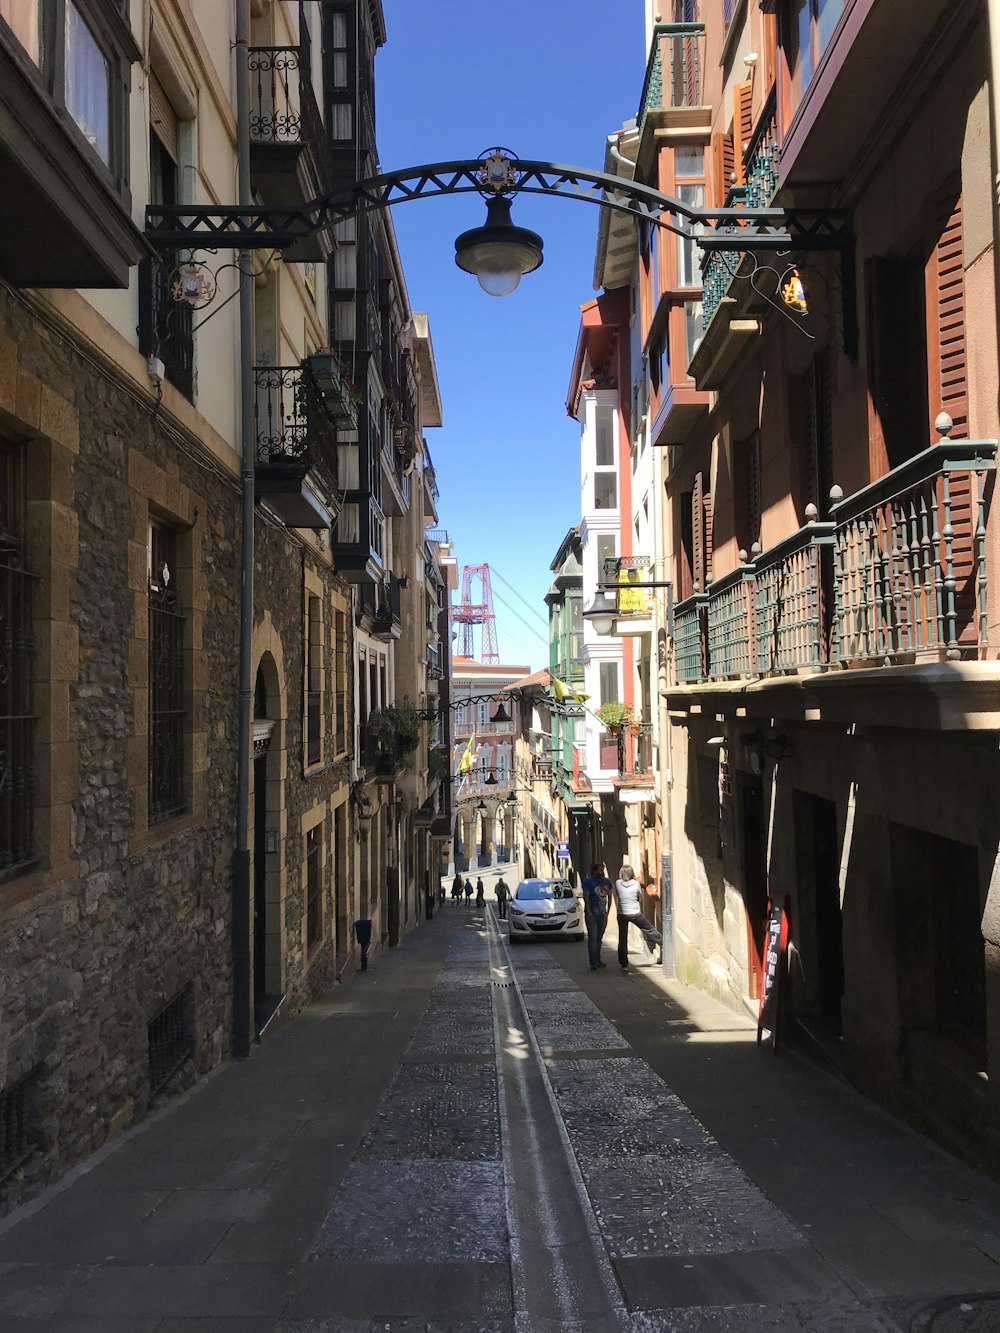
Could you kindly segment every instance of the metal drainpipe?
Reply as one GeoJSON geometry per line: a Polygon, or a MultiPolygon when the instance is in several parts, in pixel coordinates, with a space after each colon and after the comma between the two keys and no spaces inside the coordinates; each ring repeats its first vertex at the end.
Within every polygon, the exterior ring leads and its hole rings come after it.
{"type": "MultiPolygon", "coordinates": [[[[241,574],[236,835],[232,871],[232,1054],[244,1058],[250,1055],[253,1026],[250,926],[251,920],[249,821],[251,737],[255,471],[253,351],[254,347],[252,263],[250,251],[240,255],[239,306],[242,470],[241,477],[241,574]]],[[[236,107],[238,166],[238,201],[240,205],[251,205],[248,54],[249,40],[249,0],[236,0],[236,107]]]]}
{"type": "MultiPolygon", "coordinates": [[[[673,890],[673,831],[671,801],[672,769],[670,754],[670,724],[666,694],[669,682],[669,660],[673,589],[661,589],[656,601],[655,650],[656,654],[656,682],[658,717],[658,788],[661,816],[661,858],[660,877],[661,899],[662,966],[665,976],[676,977],[673,890]]],[[[665,526],[663,522],[663,462],[667,450],[653,448],[653,526],[654,540],[659,551],[667,551],[665,526]]],[[[669,578],[666,555],[654,560],[654,580],[669,578]]]]}
{"type": "MultiPolygon", "coordinates": [[[[988,0],[988,8],[991,67],[990,72],[994,151],[1000,154],[1000,0],[988,0]]],[[[995,194],[994,205],[1000,205],[1000,165],[994,177],[995,194]]]]}

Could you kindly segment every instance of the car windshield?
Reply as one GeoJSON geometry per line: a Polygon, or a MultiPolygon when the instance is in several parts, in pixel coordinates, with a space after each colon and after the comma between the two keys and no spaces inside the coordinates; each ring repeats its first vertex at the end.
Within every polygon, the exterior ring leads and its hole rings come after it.
{"type": "Polygon", "coordinates": [[[517,890],[516,896],[518,900],[531,899],[554,899],[559,900],[574,897],[574,891],[570,885],[564,882],[535,879],[521,882],[517,890]]]}

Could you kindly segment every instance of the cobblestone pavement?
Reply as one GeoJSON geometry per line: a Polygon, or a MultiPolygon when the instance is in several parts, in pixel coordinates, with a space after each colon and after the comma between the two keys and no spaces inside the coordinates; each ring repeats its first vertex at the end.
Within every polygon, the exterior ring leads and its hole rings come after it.
{"type": "Polygon", "coordinates": [[[0,1333],[536,1333],[613,1330],[631,1333],[977,1333],[1000,1329],[1000,1191],[793,1054],[778,1060],[755,1046],[753,1024],[674,982],[638,951],[626,976],[615,966],[592,974],[582,945],[546,941],[509,952],[494,913],[448,904],[397,949],[268,1039],[247,1063],[228,1065],[179,1103],[92,1160],[43,1198],[0,1225],[0,1333]]]}

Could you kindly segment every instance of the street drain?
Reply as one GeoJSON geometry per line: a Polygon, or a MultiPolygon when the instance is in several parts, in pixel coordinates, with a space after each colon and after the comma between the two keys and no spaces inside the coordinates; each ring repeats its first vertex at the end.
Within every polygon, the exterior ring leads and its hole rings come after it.
{"type": "Polygon", "coordinates": [[[497,988],[511,988],[515,984],[511,981],[493,981],[492,985],[497,988]]]}

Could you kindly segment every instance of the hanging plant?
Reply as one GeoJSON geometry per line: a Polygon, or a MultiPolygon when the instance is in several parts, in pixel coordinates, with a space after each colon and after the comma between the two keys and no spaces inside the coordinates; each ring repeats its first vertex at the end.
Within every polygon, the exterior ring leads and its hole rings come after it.
{"type": "Polygon", "coordinates": [[[420,717],[408,700],[404,700],[373,711],[367,719],[367,731],[383,749],[392,751],[399,755],[411,754],[418,746],[420,739],[420,717]]]}
{"type": "Polygon", "coordinates": [[[601,705],[596,711],[596,715],[609,730],[619,729],[626,725],[634,724],[638,722],[631,704],[613,701],[601,705]]]}
{"type": "Polygon", "coordinates": [[[443,779],[449,775],[449,760],[446,752],[439,747],[432,747],[428,755],[428,776],[431,781],[443,779]]]}

